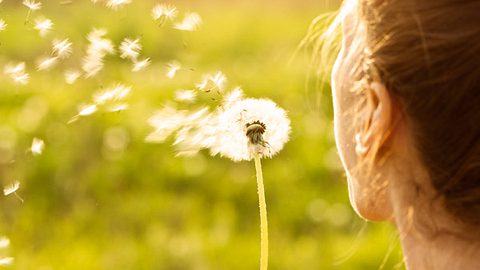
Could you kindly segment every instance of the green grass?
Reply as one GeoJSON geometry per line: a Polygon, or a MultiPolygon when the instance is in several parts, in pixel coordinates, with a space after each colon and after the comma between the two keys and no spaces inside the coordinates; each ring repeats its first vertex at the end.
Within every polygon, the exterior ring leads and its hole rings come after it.
{"type": "Polygon", "coordinates": [[[324,11],[321,5],[311,4],[290,8],[272,3],[263,6],[185,1],[178,4],[180,10],[199,11],[204,21],[200,31],[183,34],[168,27],[159,28],[150,18],[151,1],[136,1],[125,9],[115,12],[86,1],[66,6],[48,2],[40,12],[54,21],[56,31],[43,39],[24,22],[26,9],[7,1],[0,8],[0,15],[9,25],[6,31],[0,33],[1,66],[10,61],[26,61],[32,79],[27,86],[13,85],[5,75],[0,78],[0,181],[4,185],[17,178],[22,183],[18,194],[25,200],[23,204],[13,196],[0,197],[0,233],[11,238],[11,246],[1,254],[16,257],[11,269],[222,269],[234,270],[258,269],[260,232],[254,167],[253,163],[235,163],[219,157],[210,157],[205,151],[191,158],[176,158],[174,148],[167,144],[146,144],[143,139],[151,130],[146,120],[180,88],[191,88],[206,72],[223,71],[228,77],[230,87],[241,85],[250,97],[269,97],[289,112],[293,130],[291,140],[277,157],[263,162],[270,231],[270,269],[379,269],[390,245],[396,247],[383,269],[390,269],[402,259],[390,224],[371,224],[360,234],[365,222],[356,217],[349,205],[345,180],[335,153],[332,131],[332,115],[328,92],[314,89],[318,78],[308,78],[310,61],[307,52],[290,61],[312,18],[324,11]],[[116,56],[107,57],[106,67],[96,78],[80,79],[74,86],[63,83],[63,69],[78,67],[85,50],[85,36],[94,26],[107,28],[111,39],[117,44],[125,37],[142,36],[143,55],[152,58],[153,64],[142,72],[132,74],[130,64],[116,56]],[[98,113],[68,125],[68,120],[77,113],[77,105],[87,102],[95,90],[119,81],[133,87],[128,111],[117,113],[98,113]],[[51,38],[70,37],[75,46],[73,57],[49,71],[34,71],[36,57],[49,52],[51,38]],[[129,135],[126,150],[113,153],[105,147],[104,138],[111,130],[129,135]],[[166,63],[174,59],[193,70],[183,70],[172,80],[165,77],[166,63]],[[44,153],[36,158],[26,152],[34,136],[44,138],[46,145],[44,153]],[[36,124],[25,110],[33,105],[34,116],[46,112],[36,124]],[[14,151],[8,151],[7,141],[14,142],[14,151]],[[352,253],[341,265],[334,263],[352,253]],[[320,106],[313,100],[322,95],[320,106]]]}

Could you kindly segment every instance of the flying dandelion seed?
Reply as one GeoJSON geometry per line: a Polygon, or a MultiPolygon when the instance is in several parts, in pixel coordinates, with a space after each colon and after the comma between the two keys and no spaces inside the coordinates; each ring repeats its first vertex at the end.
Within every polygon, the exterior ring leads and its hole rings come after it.
{"type": "Polygon", "coordinates": [[[44,18],[37,18],[35,21],[34,29],[38,30],[40,35],[40,36],[44,37],[49,31],[53,29],[53,23],[50,19],[44,18]]]}
{"type": "Polygon", "coordinates": [[[181,65],[180,63],[176,61],[173,61],[167,64],[168,68],[167,71],[166,76],[171,79],[176,75],[177,71],[181,69],[181,65]]]}
{"type": "Polygon", "coordinates": [[[35,11],[41,9],[42,5],[42,3],[41,2],[37,2],[33,0],[25,0],[21,3],[24,5],[31,11],[35,11]]]}
{"type": "Polygon", "coordinates": [[[5,248],[9,247],[10,243],[10,239],[4,236],[3,236],[1,237],[0,238],[0,249],[5,249],[5,248]]]}
{"type": "Polygon", "coordinates": [[[24,85],[28,83],[29,79],[29,75],[25,70],[25,62],[21,62],[17,64],[9,64],[5,65],[4,69],[4,73],[9,76],[10,76],[12,80],[16,83],[24,85]]]}
{"type": "Polygon", "coordinates": [[[14,261],[14,258],[12,257],[3,257],[5,258],[0,258],[0,266],[7,266],[11,265],[14,261]]]}
{"type": "Polygon", "coordinates": [[[211,92],[209,91],[215,90],[219,92],[223,92],[225,85],[227,80],[225,75],[221,72],[219,71],[213,75],[209,74],[205,75],[204,76],[201,82],[196,85],[198,89],[207,92],[211,92]]]}
{"type": "Polygon", "coordinates": [[[150,58],[145,58],[145,59],[138,61],[134,61],[132,69],[133,72],[137,72],[142,70],[144,69],[151,64],[151,62],[150,58]]]}
{"type": "Polygon", "coordinates": [[[174,29],[175,29],[183,31],[193,31],[197,30],[202,22],[202,20],[199,14],[195,13],[188,13],[184,18],[182,22],[174,24],[174,29]]]}
{"type": "Polygon", "coordinates": [[[97,91],[93,96],[94,103],[98,105],[102,105],[109,102],[117,102],[122,100],[130,93],[131,89],[132,88],[121,84],[118,84],[114,86],[105,90],[97,91]]]}
{"type": "Polygon", "coordinates": [[[181,127],[186,117],[186,111],[179,111],[174,107],[170,105],[166,105],[164,108],[157,112],[148,120],[149,124],[155,128],[155,130],[147,136],[146,141],[149,142],[155,142],[160,143],[167,139],[167,138],[181,127]]]}
{"type": "Polygon", "coordinates": [[[37,70],[46,70],[54,66],[58,61],[58,57],[55,56],[53,57],[42,58],[37,61],[37,70]]]}
{"type": "Polygon", "coordinates": [[[34,156],[41,155],[45,147],[45,144],[43,140],[38,138],[34,138],[31,145],[30,150],[34,156]]]}
{"type": "Polygon", "coordinates": [[[86,105],[80,106],[78,114],[78,116],[88,116],[93,114],[98,110],[97,105],[93,104],[90,104],[86,105]]]}
{"type": "Polygon", "coordinates": [[[106,4],[107,7],[113,9],[113,10],[117,10],[122,7],[132,2],[130,1],[132,0],[108,0],[106,4]]]}
{"type": "Polygon", "coordinates": [[[3,19],[0,19],[0,31],[4,31],[8,25],[6,23],[3,19]]]}
{"type": "Polygon", "coordinates": [[[121,53],[120,57],[124,59],[128,58],[133,61],[135,61],[139,55],[140,52],[142,47],[141,46],[139,38],[134,40],[126,38],[121,42],[119,49],[121,53]]]}
{"type": "Polygon", "coordinates": [[[87,54],[83,60],[82,68],[87,78],[95,76],[104,66],[104,58],[107,54],[111,54],[116,53],[112,42],[104,37],[107,33],[107,31],[103,29],[93,29],[87,36],[87,40],[89,41],[89,45],[87,47],[87,54]]]}
{"type": "Polygon", "coordinates": [[[18,181],[16,181],[6,186],[3,191],[5,196],[7,196],[11,194],[16,192],[18,190],[20,186],[20,182],[18,181]]]}
{"type": "Polygon", "coordinates": [[[175,100],[182,102],[188,102],[190,103],[195,101],[197,94],[197,92],[193,90],[179,90],[175,92],[175,100]]]}
{"type": "Polygon", "coordinates": [[[177,13],[177,9],[175,6],[166,4],[158,4],[153,7],[152,12],[152,16],[155,21],[159,21],[159,24],[162,25],[167,21],[170,20],[170,21],[174,19],[176,17],[177,13]]]}
{"type": "Polygon", "coordinates": [[[80,71],[76,70],[67,70],[66,72],[65,70],[64,77],[67,84],[74,84],[76,81],[81,75],[80,71]]]}
{"type": "Polygon", "coordinates": [[[129,106],[125,103],[119,103],[117,104],[113,104],[107,107],[106,110],[108,112],[118,112],[127,110],[129,106]]]}
{"type": "Polygon", "coordinates": [[[68,57],[71,55],[72,51],[72,45],[71,41],[70,43],[68,38],[61,40],[56,39],[52,41],[52,53],[58,57],[63,59],[68,57]]]}

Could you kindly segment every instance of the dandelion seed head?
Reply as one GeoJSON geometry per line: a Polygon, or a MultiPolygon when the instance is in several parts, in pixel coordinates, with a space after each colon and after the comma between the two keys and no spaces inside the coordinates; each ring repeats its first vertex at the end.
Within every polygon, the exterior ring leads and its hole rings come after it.
{"type": "Polygon", "coordinates": [[[60,40],[57,39],[53,40],[52,45],[53,48],[52,49],[53,54],[60,58],[66,58],[70,56],[72,52],[72,43],[68,41],[70,40],[67,37],[66,39],[60,40]]]}
{"type": "Polygon", "coordinates": [[[12,257],[2,257],[4,258],[0,258],[0,266],[6,266],[10,265],[14,262],[14,258],[12,257]]]}
{"type": "Polygon", "coordinates": [[[137,72],[144,69],[145,68],[150,65],[151,61],[150,58],[145,58],[145,59],[138,61],[134,61],[132,70],[133,72],[137,72]]]}
{"type": "Polygon", "coordinates": [[[53,29],[53,23],[50,19],[44,18],[37,18],[35,21],[34,29],[38,30],[40,35],[42,37],[46,35],[49,31],[53,29]]]}
{"type": "Polygon", "coordinates": [[[42,154],[43,151],[45,147],[45,144],[43,140],[38,138],[34,138],[31,145],[30,150],[34,156],[42,154]]]}
{"type": "Polygon", "coordinates": [[[4,31],[8,25],[6,23],[3,19],[0,19],[0,31],[4,31]]]}
{"type": "Polygon", "coordinates": [[[4,236],[3,236],[1,237],[0,238],[0,249],[5,249],[5,248],[9,247],[10,243],[10,239],[4,236]]]}
{"type": "Polygon", "coordinates": [[[197,94],[198,93],[194,90],[179,90],[175,92],[175,100],[182,102],[188,102],[190,103],[195,101],[197,94]]]}
{"type": "Polygon", "coordinates": [[[29,9],[32,11],[34,11],[38,10],[42,7],[42,3],[41,2],[37,2],[33,0],[25,0],[21,3],[24,5],[29,9]]]}
{"type": "Polygon", "coordinates": [[[257,99],[247,98],[234,102],[217,113],[217,134],[215,142],[210,148],[212,155],[219,154],[235,161],[250,160],[257,154],[262,158],[271,157],[280,151],[289,138],[290,128],[290,122],[285,111],[277,106],[273,101],[266,99],[257,99]]]}
{"type": "Polygon", "coordinates": [[[152,12],[152,16],[154,20],[159,20],[163,22],[163,21],[168,20],[172,20],[176,17],[177,13],[177,9],[175,6],[167,4],[158,4],[153,7],[152,12]]]}
{"type": "Polygon", "coordinates": [[[167,64],[168,68],[167,71],[166,76],[171,79],[176,75],[177,71],[181,69],[181,65],[180,63],[176,61],[173,61],[167,64]]]}
{"type": "Polygon", "coordinates": [[[46,70],[54,66],[58,61],[58,57],[54,56],[52,57],[48,57],[39,59],[37,62],[37,70],[46,70]]]}
{"type": "Polygon", "coordinates": [[[179,23],[174,24],[174,28],[178,30],[185,31],[193,31],[197,30],[202,22],[202,20],[199,14],[195,13],[190,13],[186,14],[183,20],[179,23]]]}
{"type": "Polygon", "coordinates": [[[108,0],[106,4],[107,7],[112,9],[115,10],[116,10],[132,2],[130,1],[132,0],[108,0]]]}
{"type": "Polygon", "coordinates": [[[225,75],[221,72],[220,71],[212,75],[213,74],[209,74],[205,75],[204,76],[201,82],[196,85],[198,89],[207,92],[214,90],[221,92],[223,92],[225,85],[227,80],[225,75]]]}
{"type": "Polygon", "coordinates": [[[72,84],[76,82],[76,81],[81,75],[80,71],[76,70],[67,70],[66,72],[65,70],[64,77],[67,84],[72,84]]]}
{"type": "Polygon", "coordinates": [[[14,181],[14,182],[6,186],[3,191],[5,196],[7,196],[11,194],[16,192],[19,188],[20,186],[20,182],[18,181],[14,181]]]}
{"type": "Polygon", "coordinates": [[[125,38],[121,43],[119,49],[121,53],[120,57],[126,59],[124,58],[128,58],[134,61],[135,61],[139,55],[140,52],[142,47],[141,48],[140,40],[138,39],[133,40],[128,38],[125,38]]]}

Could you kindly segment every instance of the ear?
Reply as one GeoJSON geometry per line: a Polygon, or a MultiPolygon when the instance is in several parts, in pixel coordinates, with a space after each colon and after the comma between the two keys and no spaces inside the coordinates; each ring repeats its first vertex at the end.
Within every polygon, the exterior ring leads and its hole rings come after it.
{"type": "Polygon", "coordinates": [[[360,157],[364,157],[371,151],[378,151],[378,149],[384,142],[391,130],[392,122],[392,102],[390,94],[384,85],[375,81],[366,89],[367,103],[361,118],[362,120],[361,127],[355,135],[356,145],[356,152],[360,157]]]}

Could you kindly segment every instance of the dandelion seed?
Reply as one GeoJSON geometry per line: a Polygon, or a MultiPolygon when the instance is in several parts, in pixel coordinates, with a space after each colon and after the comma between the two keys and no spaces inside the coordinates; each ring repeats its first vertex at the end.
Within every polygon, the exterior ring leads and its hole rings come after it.
{"type": "Polygon", "coordinates": [[[40,9],[42,7],[42,3],[41,2],[37,2],[33,0],[25,0],[21,3],[24,5],[31,11],[35,11],[40,9]]]}
{"type": "Polygon", "coordinates": [[[52,50],[53,54],[60,58],[66,58],[70,56],[72,52],[72,43],[68,41],[70,40],[67,37],[66,39],[60,40],[57,39],[53,40],[52,44],[53,48],[52,50]]]}
{"type": "Polygon", "coordinates": [[[18,181],[13,182],[13,183],[6,186],[3,191],[5,196],[7,196],[11,194],[16,192],[19,189],[20,185],[19,181],[18,181]]]}
{"type": "Polygon", "coordinates": [[[0,19],[0,31],[4,31],[8,25],[6,23],[3,19],[0,19]]]}
{"type": "Polygon", "coordinates": [[[106,4],[107,7],[112,9],[115,10],[116,10],[132,2],[130,1],[132,0],[109,0],[106,4]]]}
{"type": "Polygon", "coordinates": [[[21,62],[17,64],[9,64],[5,65],[4,69],[4,73],[12,78],[12,80],[16,83],[24,85],[28,83],[29,79],[29,75],[25,70],[25,62],[21,62]]]}
{"type": "Polygon", "coordinates": [[[25,74],[20,74],[12,76],[14,82],[19,84],[24,85],[28,84],[29,80],[30,77],[28,73],[23,73],[25,74]]]}
{"type": "Polygon", "coordinates": [[[124,58],[128,58],[134,61],[136,60],[142,48],[139,39],[132,40],[132,39],[125,38],[121,43],[121,44],[119,48],[121,53],[120,57],[126,59],[124,58]]]}
{"type": "Polygon", "coordinates": [[[175,6],[166,4],[158,4],[153,7],[152,12],[152,16],[155,21],[159,21],[162,26],[164,22],[168,20],[172,20],[176,17],[177,13],[177,9],[175,6]]]}
{"type": "Polygon", "coordinates": [[[50,68],[55,65],[58,61],[58,57],[54,56],[54,57],[41,58],[37,63],[37,70],[46,70],[50,68]]]}
{"type": "Polygon", "coordinates": [[[162,142],[166,139],[183,125],[183,122],[186,117],[186,112],[178,110],[172,106],[167,105],[161,110],[155,113],[148,121],[151,126],[155,128],[155,130],[147,136],[146,141],[149,142],[162,142]]]}
{"type": "Polygon", "coordinates": [[[64,77],[67,84],[71,84],[75,83],[75,82],[81,75],[81,73],[77,70],[68,70],[64,73],[64,77]]]}
{"type": "Polygon", "coordinates": [[[132,70],[133,72],[137,72],[145,68],[150,65],[151,61],[150,62],[150,58],[145,58],[144,60],[138,61],[134,61],[132,70]]]}
{"type": "Polygon", "coordinates": [[[43,151],[45,147],[45,145],[44,141],[38,138],[34,138],[31,145],[30,150],[34,156],[42,154],[43,151]]]}
{"type": "Polygon", "coordinates": [[[93,98],[94,102],[98,105],[102,105],[108,102],[117,102],[123,100],[130,92],[132,87],[128,87],[121,84],[119,84],[110,88],[94,93],[93,98]]]}
{"type": "Polygon", "coordinates": [[[1,237],[0,238],[0,249],[4,249],[8,247],[9,247],[10,243],[10,242],[9,238],[8,238],[4,236],[3,236],[1,237]]]}
{"type": "Polygon", "coordinates": [[[202,22],[202,20],[199,14],[195,13],[189,13],[184,17],[183,21],[174,25],[174,28],[178,30],[185,31],[193,31],[197,30],[202,22]]]}
{"type": "Polygon", "coordinates": [[[93,104],[87,104],[89,105],[84,105],[79,108],[78,116],[86,116],[91,115],[97,111],[98,110],[97,105],[93,104]]]}
{"type": "Polygon", "coordinates": [[[87,54],[83,60],[82,68],[85,73],[86,77],[90,77],[94,76],[103,68],[104,64],[104,57],[108,54],[113,54],[115,51],[113,44],[109,39],[103,38],[107,33],[107,31],[103,29],[94,29],[88,34],[87,38],[89,42],[87,49],[87,54]]]}
{"type": "Polygon", "coordinates": [[[262,158],[271,157],[280,151],[289,138],[290,128],[290,122],[285,111],[277,106],[273,101],[266,99],[257,99],[247,98],[234,102],[226,108],[219,111],[217,115],[217,132],[216,143],[210,147],[212,155],[219,154],[235,161],[248,160],[252,160],[256,154],[262,158]]]}
{"type": "Polygon", "coordinates": [[[176,75],[177,71],[181,69],[181,64],[179,62],[175,61],[174,61],[167,64],[168,68],[166,75],[167,77],[171,79],[176,75]]]}
{"type": "Polygon", "coordinates": [[[198,89],[207,92],[209,92],[213,90],[218,90],[216,91],[222,92],[224,89],[225,84],[227,80],[225,76],[222,72],[218,71],[220,72],[215,73],[214,75],[208,74],[204,76],[202,81],[196,85],[198,89]]]}
{"type": "Polygon", "coordinates": [[[106,111],[111,112],[117,112],[124,111],[128,109],[128,104],[124,103],[119,103],[117,104],[112,104],[112,105],[107,107],[106,111]]]}
{"type": "Polygon", "coordinates": [[[179,90],[175,92],[175,100],[183,102],[191,102],[195,101],[197,93],[193,90],[179,90]]]}
{"type": "Polygon", "coordinates": [[[5,258],[0,258],[0,266],[6,266],[10,265],[14,262],[14,258],[12,257],[3,257],[5,258]]]}
{"type": "Polygon", "coordinates": [[[46,35],[49,31],[53,29],[53,23],[50,19],[42,18],[37,18],[35,21],[34,29],[38,30],[40,35],[42,37],[46,35]]]}

